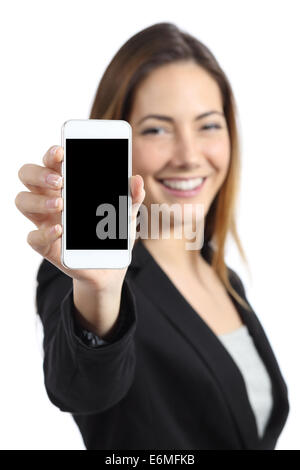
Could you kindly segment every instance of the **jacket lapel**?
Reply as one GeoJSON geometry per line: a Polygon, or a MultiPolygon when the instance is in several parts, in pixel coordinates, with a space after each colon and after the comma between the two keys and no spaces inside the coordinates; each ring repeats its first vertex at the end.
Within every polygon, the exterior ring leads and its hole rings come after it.
{"type": "MultiPolygon", "coordinates": [[[[129,270],[129,276],[134,275],[134,281],[156,305],[158,310],[179,330],[185,339],[202,359],[211,373],[224,398],[224,405],[228,407],[241,442],[242,447],[246,449],[254,449],[267,443],[259,440],[255,418],[252,408],[249,401],[245,384],[243,377],[232,357],[219,339],[202,318],[194,310],[156,262],[140,239],[135,243],[132,253],[132,260],[129,270]]],[[[239,305],[229,293],[230,297],[241,316],[243,322],[248,328],[250,333],[271,377],[273,388],[273,396],[274,400],[273,409],[266,431],[275,425],[277,433],[283,426],[285,421],[277,423],[276,416],[277,405],[286,405],[284,384],[275,358],[268,341],[254,312],[249,312],[239,305]]],[[[204,245],[202,254],[209,263],[213,252],[209,246],[204,245]]],[[[243,292],[239,290],[239,294],[244,298],[243,292]]]]}

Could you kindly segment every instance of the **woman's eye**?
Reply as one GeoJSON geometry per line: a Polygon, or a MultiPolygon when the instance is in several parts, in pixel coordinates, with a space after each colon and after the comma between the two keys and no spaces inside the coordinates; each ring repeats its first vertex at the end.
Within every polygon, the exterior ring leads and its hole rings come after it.
{"type": "Polygon", "coordinates": [[[218,124],[208,124],[210,125],[206,125],[201,128],[202,129],[206,130],[215,129],[221,129],[221,126],[218,124]]]}
{"type": "MultiPolygon", "coordinates": [[[[164,129],[160,127],[155,127],[157,128],[150,128],[146,129],[141,133],[144,134],[156,134],[156,135],[160,134],[160,131],[165,131],[164,129]]],[[[218,124],[209,124],[204,126],[199,130],[208,130],[217,129],[221,129],[221,127],[223,127],[218,124]]]]}
{"type": "Polygon", "coordinates": [[[161,128],[150,128],[145,130],[141,133],[144,134],[157,134],[157,132],[155,131],[164,130],[161,128]]]}

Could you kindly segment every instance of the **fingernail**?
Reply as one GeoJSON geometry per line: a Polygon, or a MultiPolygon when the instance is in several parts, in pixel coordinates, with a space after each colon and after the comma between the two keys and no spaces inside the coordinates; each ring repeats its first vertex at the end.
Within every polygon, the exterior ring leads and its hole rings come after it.
{"type": "MultiPolygon", "coordinates": [[[[142,178],[142,189],[144,186],[144,180],[142,178]]],[[[139,176],[141,176],[140,174],[139,176]]]]}
{"type": "Polygon", "coordinates": [[[51,174],[49,174],[46,178],[46,182],[51,185],[56,187],[60,186],[62,179],[62,177],[57,175],[51,174]]]}
{"type": "Polygon", "coordinates": [[[56,226],[51,227],[50,232],[51,235],[58,234],[60,231],[61,226],[58,224],[54,225],[56,226]]]}
{"type": "Polygon", "coordinates": [[[51,151],[51,155],[54,155],[59,147],[60,146],[56,146],[52,148],[51,151]]]}
{"type": "Polygon", "coordinates": [[[57,199],[50,199],[46,201],[46,207],[49,208],[53,208],[58,207],[59,203],[59,198],[55,198],[57,199]]]}

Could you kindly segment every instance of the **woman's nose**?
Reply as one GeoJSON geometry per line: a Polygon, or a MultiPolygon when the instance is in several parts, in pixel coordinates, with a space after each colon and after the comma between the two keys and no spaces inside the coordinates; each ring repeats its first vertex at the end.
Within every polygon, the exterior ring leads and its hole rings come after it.
{"type": "Polygon", "coordinates": [[[202,161],[203,157],[201,150],[199,147],[199,142],[196,142],[196,139],[189,135],[185,134],[178,137],[176,142],[173,156],[172,161],[178,165],[182,166],[192,166],[197,165],[202,161]]]}

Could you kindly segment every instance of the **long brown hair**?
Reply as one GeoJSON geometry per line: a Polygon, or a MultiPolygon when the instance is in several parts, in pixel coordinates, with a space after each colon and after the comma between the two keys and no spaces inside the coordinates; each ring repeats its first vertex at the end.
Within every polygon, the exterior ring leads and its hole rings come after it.
{"type": "MultiPolygon", "coordinates": [[[[241,256],[248,267],[248,262],[237,232],[236,219],[236,207],[240,181],[240,146],[237,127],[237,111],[234,96],[229,81],[211,51],[200,41],[171,23],[157,23],[137,33],[124,43],[114,56],[103,74],[96,93],[90,114],[90,119],[119,119],[128,120],[132,108],[135,90],[144,78],[157,68],[166,64],[182,61],[193,61],[206,70],[219,86],[222,95],[223,109],[229,132],[231,147],[231,154],[229,167],[225,181],[215,197],[205,218],[204,239],[204,245],[213,242],[214,247],[211,265],[223,283],[234,298],[247,309],[250,308],[231,285],[229,278],[229,272],[225,262],[225,247],[228,234],[232,235],[241,256]]],[[[239,281],[235,279],[239,286],[239,281]]]]}

